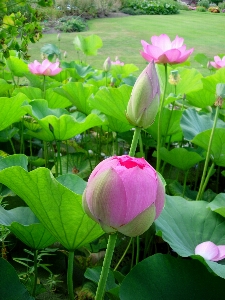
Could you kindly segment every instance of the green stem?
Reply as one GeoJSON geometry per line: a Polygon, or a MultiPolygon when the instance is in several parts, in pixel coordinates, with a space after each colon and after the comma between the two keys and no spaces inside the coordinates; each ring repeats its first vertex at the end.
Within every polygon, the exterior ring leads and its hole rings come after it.
{"type": "Polygon", "coordinates": [[[37,282],[37,274],[38,276],[37,271],[37,260],[38,250],[35,250],[34,253],[34,281],[32,293],[32,296],[35,297],[37,282]]]}
{"type": "Polygon", "coordinates": [[[117,237],[117,233],[113,233],[115,234],[110,234],[109,237],[106,252],[105,256],[101,273],[97,289],[96,294],[95,300],[102,300],[104,297],[105,288],[108,275],[111,262],[115,246],[117,237]]]}
{"type": "Polygon", "coordinates": [[[144,156],[143,145],[143,143],[141,134],[140,132],[139,139],[139,146],[141,155],[144,156]]]}
{"type": "Polygon", "coordinates": [[[74,251],[69,251],[68,261],[67,278],[67,285],[69,297],[70,300],[74,300],[74,296],[73,283],[73,272],[74,256],[74,251]]]}
{"type": "Polygon", "coordinates": [[[43,81],[43,99],[45,99],[46,93],[46,88],[45,84],[46,80],[46,76],[44,74],[43,81]]]}
{"type": "Polygon", "coordinates": [[[58,163],[57,163],[59,167],[60,165],[60,175],[62,175],[62,166],[61,157],[60,148],[61,142],[59,141],[56,142],[57,146],[57,159],[58,163]]]}
{"type": "Polygon", "coordinates": [[[122,261],[126,254],[131,244],[133,238],[131,237],[129,242],[124,252],[119,261],[114,269],[114,271],[116,271],[122,261]]]}
{"type": "Polygon", "coordinates": [[[203,192],[203,188],[206,175],[208,167],[208,164],[210,159],[210,155],[212,143],[213,138],[215,129],[216,127],[217,119],[218,121],[219,111],[220,107],[218,105],[216,108],[216,112],[212,129],[210,137],[207,151],[206,158],[203,171],[202,178],[201,176],[201,181],[198,193],[196,199],[196,200],[200,200],[202,196],[203,192]]]}
{"type": "Polygon", "coordinates": [[[210,167],[205,180],[202,188],[202,196],[208,183],[210,177],[211,177],[213,169],[215,165],[216,164],[212,163],[211,167],[210,167]]]}
{"type": "Polygon", "coordinates": [[[24,118],[22,118],[21,126],[21,130],[20,145],[20,154],[24,153],[24,118]]]}
{"type": "Polygon", "coordinates": [[[130,147],[129,156],[133,156],[134,158],[136,150],[140,134],[142,129],[140,127],[136,127],[134,133],[131,145],[130,147]]]}
{"type": "Polygon", "coordinates": [[[167,86],[167,64],[165,64],[165,80],[164,91],[162,100],[160,104],[158,120],[158,127],[157,148],[157,158],[156,171],[160,172],[160,167],[161,159],[160,155],[161,141],[161,134],[162,136],[161,129],[161,124],[162,114],[165,98],[167,86]]]}
{"type": "Polygon", "coordinates": [[[186,187],[187,179],[189,171],[188,169],[185,173],[184,181],[183,188],[183,192],[182,196],[183,198],[185,193],[186,187]]]}
{"type": "Polygon", "coordinates": [[[136,261],[136,265],[137,265],[139,261],[140,251],[140,238],[138,235],[136,238],[137,246],[136,261]]]}
{"type": "Polygon", "coordinates": [[[9,138],[9,141],[10,143],[14,154],[16,154],[16,151],[11,138],[9,138]]]}

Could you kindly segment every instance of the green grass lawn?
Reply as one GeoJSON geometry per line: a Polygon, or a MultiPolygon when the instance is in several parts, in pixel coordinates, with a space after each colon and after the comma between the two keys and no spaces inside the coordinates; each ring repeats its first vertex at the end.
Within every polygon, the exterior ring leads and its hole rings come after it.
{"type": "MultiPolygon", "coordinates": [[[[104,61],[108,56],[113,60],[115,56],[119,56],[120,60],[126,63],[134,63],[142,70],[146,63],[139,53],[142,47],[140,42],[142,39],[149,42],[152,35],[158,35],[165,33],[169,35],[172,40],[176,35],[183,37],[188,49],[194,47],[194,52],[190,61],[193,62],[193,57],[198,53],[203,53],[212,58],[221,53],[225,53],[225,14],[202,13],[194,11],[181,11],[180,14],[172,15],[129,16],[120,18],[109,18],[93,19],[88,22],[89,30],[81,33],[61,33],[61,38],[60,47],[62,51],[68,51],[68,56],[67,61],[76,60],[78,57],[73,45],[73,39],[77,34],[81,34],[85,36],[92,34],[96,34],[100,36],[103,41],[103,46],[99,51],[98,56],[87,57],[87,62],[97,68],[101,68],[104,61]]],[[[35,59],[40,60],[40,49],[44,44],[51,43],[59,45],[55,34],[44,34],[43,38],[36,44],[30,44],[31,61],[35,59]]],[[[198,66],[195,62],[193,66],[198,66]]]]}

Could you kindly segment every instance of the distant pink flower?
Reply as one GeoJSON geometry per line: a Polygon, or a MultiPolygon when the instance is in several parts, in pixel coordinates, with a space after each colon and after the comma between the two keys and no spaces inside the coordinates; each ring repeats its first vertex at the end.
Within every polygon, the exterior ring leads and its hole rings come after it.
{"type": "Polygon", "coordinates": [[[195,250],[195,254],[198,255],[199,255],[206,259],[206,260],[217,261],[221,260],[225,258],[225,245],[220,245],[218,246],[214,244],[214,243],[210,241],[206,241],[196,246],[195,250]]]}
{"type": "Polygon", "coordinates": [[[90,176],[85,190],[83,196],[83,206],[86,213],[94,220],[100,224],[105,232],[111,233],[117,231],[131,237],[139,235],[145,232],[159,215],[163,209],[165,198],[165,193],[163,184],[155,169],[144,159],[131,157],[127,155],[121,156],[113,156],[103,161],[96,166],[90,176]]]}
{"type": "Polygon", "coordinates": [[[123,66],[124,64],[124,62],[119,61],[121,60],[117,60],[115,61],[111,61],[111,64],[114,65],[118,65],[123,66]]]}
{"type": "Polygon", "coordinates": [[[59,68],[59,62],[52,63],[47,59],[46,59],[41,63],[36,60],[32,63],[28,64],[28,67],[31,73],[38,75],[42,75],[53,76],[61,72],[61,70],[63,69],[59,68]]]}
{"type": "Polygon", "coordinates": [[[225,55],[222,59],[218,56],[214,56],[214,61],[209,62],[213,67],[217,69],[225,67],[225,55]]]}
{"type": "Polygon", "coordinates": [[[149,44],[145,41],[141,41],[143,48],[144,51],[141,51],[141,54],[144,59],[150,62],[153,60],[156,63],[166,64],[167,63],[172,64],[176,64],[181,63],[187,60],[188,58],[192,53],[194,49],[186,50],[186,45],[183,45],[184,39],[177,36],[176,37],[171,43],[171,41],[169,37],[165,34],[161,34],[160,36],[152,36],[151,39],[151,43],[153,44],[149,44]]]}

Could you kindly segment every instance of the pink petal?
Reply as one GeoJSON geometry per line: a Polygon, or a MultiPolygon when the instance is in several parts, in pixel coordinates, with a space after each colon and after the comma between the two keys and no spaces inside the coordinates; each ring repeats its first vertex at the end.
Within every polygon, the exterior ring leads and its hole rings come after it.
{"type": "Polygon", "coordinates": [[[155,171],[153,168],[147,167],[142,169],[137,166],[132,168],[128,169],[124,172],[124,167],[115,167],[117,173],[120,177],[123,182],[125,189],[126,193],[126,197],[128,200],[126,211],[126,216],[124,224],[129,222],[143,211],[154,203],[155,203],[157,190],[158,182],[157,176],[155,171]],[[134,177],[135,179],[135,186],[134,183],[134,177]]]}
{"type": "Polygon", "coordinates": [[[168,50],[172,48],[170,47],[172,47],[170,38],[165,34],[161,34],[160,36],[152,36],[151,41],[153,46],[157,46],[159,48],[163,51],[167,51],[168,50]]]}
{"type": "Polygon", "coordinates": [[[158,59],[160,63],[168,63],[172,64],[177,62],[179,59],[181,54],[179,50],[175,49],[171,49],[171,50],[166,51],[163,55],[159,56],[158,59]]]}
{"type": "Polygon", "coordinates": [[[218,64],[214,62],[210,62],[210,63],[214,68],[219,69],[220,67],[221,66],[217,65],[218,64]]]}
{"type": "Polygon", "coordinates": [[[176,37],[172,42],[171,45],[172,43],[172,48],[179,48],[183,45],[184,39],[177,36],[176,37]]]}
{"type": "Polygon", "coordinates": [[[182,53],[180,57],[176,63],[181,63],[187,60],[190,55],[191,55],[194,50],[194,48],[191,49],[184,52],[186,53],[182,53]]]}
{"type": "Polygon", "coordinates": [[[155,218],[156,220],[162,211],[165,203],[165,188],[162,181],[161,180],[159,176],[158,177],[158,184],[156,197],[155,204],[156,210],[156,214],[155,218]]]}
{"type": "Polygon", "coordinates": [[[225,245],[222,245],[218,246],[219,253],[216,258],[213,259],[213,261],[217,261],[221,260],[225,258],[225,245]]]}
{"type": "Polygon", "coordinates": [[[218,246],[214,244],[214,243],[210,241],[206,241],[196,246],[195,250],[195,254],[201,256],[207,260],[213,260],[218,256],[219,252],[218,246]]]}
{"type": "Polygon", "coordinates": [[[214,56],[214,61],[217,63],[221,61],[221,58],[218,56],[214,56]]]}
{"type": "Polygon", "coordinates": [[[145,52],[141,51],[140,53],[143,58],[147,61],[150,62],[155,61],[156,62],[153,57],[149,54],[148,54],[145,52]]]}

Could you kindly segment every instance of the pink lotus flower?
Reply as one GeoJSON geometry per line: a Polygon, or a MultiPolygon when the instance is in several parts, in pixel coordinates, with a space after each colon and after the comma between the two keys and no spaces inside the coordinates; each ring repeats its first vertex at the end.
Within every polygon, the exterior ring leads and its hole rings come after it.
{"type": "Polygon", "coordinates": [[[32,63],[28,64],[28,67],[31,73],[38,75],[42,75],[53,76],[61,72],[61,70],[63,69],[59,68],[59,62],[52,63],[47,59],[46,59],[41,63],[40,63],[36,60],[32,63]]]}
{"type": "Polygon", "coordinates": [[[217,261],[221,260],[225,258],[225,245],[216,246],[214,243],[210,241],[206,241],[196,246],[195,250],[195,254],[198,255],[202,256],[204,259],[213,261],[217,261]]]}
{"type": "Polygon", "coordinates": [[[214,56],[214,61],[213,63],[212,61],[208,63],[213,66],[213,67],[217,69],[225,67],[225,55],[222,59],[218,56],[214,56]]]}
{"type": "Polygon", "coordinates": [[[98,164],[89,177],[88,183],[83,195],[83,206],[86,213],[94,220],[100,224],[105,232],[111,233],[117,231],[132,237],[137,236],[145,232],[162,211],[164,205],[165,193],[163,184],[157,173],[145,159],[141,158],[134,158],[127,155],[121,156],[114,156],[107,159],[98,164]]]}
{"type": "Polygon", "coordinates": [[[124,62],[121,62],[121,61],[117,59],[116,61],[111,61],[111,64],[114,65],[118,65],[123,66],[124,64],[124,62]]]}
{"type": "Polygon", "coordinates": [[[155,118],[158,111],[160,99],[160,90],[159,81],[153,60],[142,72],[138,78],[133,88],[130,100],[128,102],[126,114],[127,118],[132,125],[140,127],[147,128],[153,123],[155,118]]]}
{"type": "Polygon", "coordinates": [[[171,42],[170,38],[165,34],[161,34],[160,36],[152,36],[151,39],[152,45],[147,43],[147,42],[142,40],[141,42],[144,49],[144,51],[141,51],[141,54],[144,59],[150,62],[150,61],[154,60],[155,63],[160,63],[165,64],[167,63],[172,64],[176,64],[181,63],[187,60],[188,58],[192,53],[194,49],[186,50],[186,45],[183,45],[184,39],[177,36],[176,36],[175,40],[171,42]]]}

